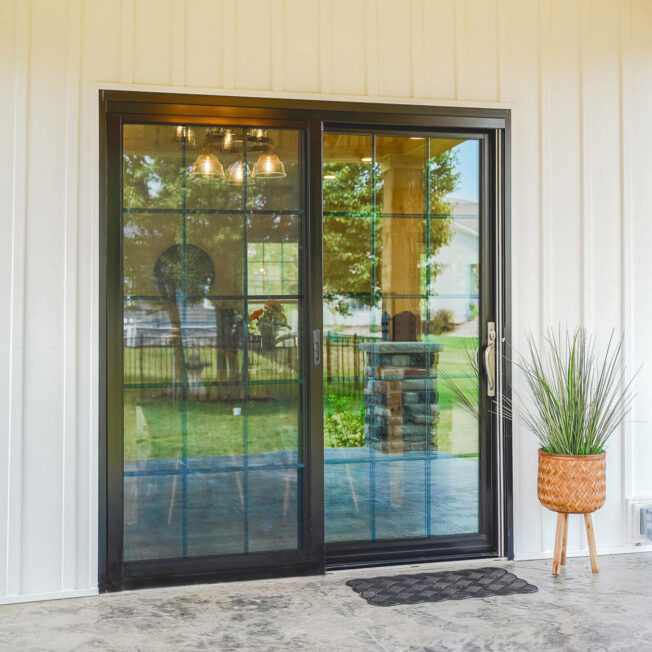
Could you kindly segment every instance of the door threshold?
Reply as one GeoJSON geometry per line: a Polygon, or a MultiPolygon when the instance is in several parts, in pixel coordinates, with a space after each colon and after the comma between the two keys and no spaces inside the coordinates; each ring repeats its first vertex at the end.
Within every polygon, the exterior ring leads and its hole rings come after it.
{"type": "Polygon", "coordinates": [[[351,571],[355,570],[361,573],[376,573],[391,569],[411,571],[418,570],[435,570],[448,568],[459,565],[461,563],[472,566],[479,566],[489,563],[505,563],[511,561],[506,557],[501,557],[493,555],[488,555],[480,557],[434,560],[419,562],[401,562],[372,565],[358,566],[351,565],[346,567],[341,566],[330,568],[327,565],[325,575],[351,575],[351,571]]]}
{"type": "Polygon", "coordinates": [[[508,561],[508,557],[501,557],[491,551],[486,553],[464,554],[454,554],[436,557],[422,557],[406,558],[393,560],[389,559],[365,561],[360,561],[325,563],[325,572],[328,574],[336,572],[349,572],[353,569],[364,570],[370,568],[408,567],[413,568],[429,567],[435,565],[447,565],[456,564],[462,561],[472,563],[485,563],[489,560],[496,561],[508,561]]]}

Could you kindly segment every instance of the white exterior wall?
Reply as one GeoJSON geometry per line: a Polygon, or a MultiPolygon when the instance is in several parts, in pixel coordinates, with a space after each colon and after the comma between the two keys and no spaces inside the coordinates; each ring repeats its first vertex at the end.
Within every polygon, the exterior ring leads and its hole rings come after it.
{"type": "MultiPolygon", "coordinates": [[[[608,503],[594,518],[601,551],[631,549],[631,536],[625,525],[627,496],[652,494],[652,351],[648,335],[652,321],[652,87],[652,1],[641,0],[0,0],[0,211],[3,237],[0,241],[0,527],[0,602],[91,593],[97,586],[98,327],[98,87],[488,106],[498,103],[513,108],[513,326],[517,348],[527,330],[537,334],[549,324],[582,322],[601,335],[615,328],[626,335],[626,355],[631,367],[643,364],[632,423],[614,437],[608,455],[608,503]]],[[[536,498],[536,443],[517,428],[514,449],[516,553],[520,557],[551,554],[554,515],[541,509],[536,498]]],[[[578,519],[571,519],[570,550],[585,548],[578,519]]]]}

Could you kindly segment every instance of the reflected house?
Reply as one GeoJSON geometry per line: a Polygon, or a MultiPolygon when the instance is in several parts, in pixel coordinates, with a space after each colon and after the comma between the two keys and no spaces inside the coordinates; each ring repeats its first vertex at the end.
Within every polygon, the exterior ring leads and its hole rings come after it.
{"type": "Polygon", "coordinates": [[[431,309],[433,313],[441,309],[450,310],[453,314],[455,324],[460,325],[477,317],[479,298],[478,271],[479,231],[478,206],[477,202],[461,199],[451,198],[451,228],[453,236],[449,243],[441,247],[436,257],[436,264],[441,268],[433,284],[433,295],[431,301],[431,309]]]}

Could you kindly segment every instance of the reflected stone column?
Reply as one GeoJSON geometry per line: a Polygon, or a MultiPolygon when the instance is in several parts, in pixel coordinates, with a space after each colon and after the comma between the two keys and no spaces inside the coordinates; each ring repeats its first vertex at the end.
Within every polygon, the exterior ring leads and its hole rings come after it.
{"type": "MultiPolygon", "coordinates": [[[[397,217],[381,217],[381,251],[380,288],[382,295],[382,310],[389,318],[389,342],[378,345],[375,351],[368,354],[368,366],[372,370],[367,396],[375,401],[368,433],[369,443],[384,452],[399,456],[411,451],[425,451],[432,447],[434,438],[429,437],[432,428],[420,421],[423,415],[430,415],[432,390],[429,372],[432,361],[418,342],[421,326],[422,260],[424,240],[424,157],[405,155],[404,149],[409,140],[404,137],[385,140],[396,151],[384,153],[379,160],[383,182],[382,201],[378,203],[383,214],[397,217]]],[[[390,506],[403,506],[405,499],[405,464],[394,463],[387,467],[390,506]]]]}

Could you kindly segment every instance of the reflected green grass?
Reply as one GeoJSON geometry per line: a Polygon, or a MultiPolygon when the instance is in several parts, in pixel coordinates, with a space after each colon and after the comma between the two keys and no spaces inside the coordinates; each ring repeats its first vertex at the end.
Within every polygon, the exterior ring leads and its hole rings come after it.
{"type": "Polygon", "coordinates": [[[185,431],[186,457],[221,456],[240,456],[246,451],[250,454],[272,451],[297,449],[298,433],[297,403],[293,401],[254,401],[242,407],[242,414],[238,416],[233,415],[234,404],[203,401],[169,402],[141,401],[134,397],[125,404],[125,460],[162,459],[173,459],[182,455],[185,431]],[[137,415],[140,409],[142,416],[137,415]]]}
{"type": "MultiPolygon", "coordinates": [[[[161,390],[151,389],[143,393],[138,389],[126,389],[125,394],[125,460],[174,459],[182,454],[185,433],[186,457],[219,456],[239,456],[246,452],[250,454],[297,449],[299,438],[299,405],[291,394],[293,386],[276,385],[272,383],[251,387],[256,399],[245,403],[232,398],[228,400],[201,400],[175,401],[161,394],[161,390]],[[234,407],[242,408],[239,417],[233,414],[234,407]]],[[[454,396],[444,383],[438,385],[440,412],[438,431],[438,449],[452,454],[477,454],[477,425],[467,419],[461,426],[453,421],[464,417],[458,407],[454,409],[454,396]]],[[[470,372],[465,350],[476,347],[476,339],[451,336],[431,338],[442,343],[439,366],[470,390],[477,388],[477,379],[466,377],[470,372]]],[[[269,378],[287,380],[295,374],[287,367],[280,368],[261,356],[255,356],[252,367],[253,375],[260,379],[269,378]]],[[[160,373],[161,361],[151,353],[143,357],[143,377],[146,382],[167,382],[169,377],[160,373]]],[[[127,349],[125,356],[135,358],[127,361],[125,368],[139,371],[137,351],[127,349]]],[[[360,411],[362,396],[351,396],[349,403],[351,411],[360,411]]],[[[137,383],[140,379],[140,373],[125,376],[125,383],[137,383]]],[[[202,374],[202,382],[211,377],[213,367],[208,367],[202,374]]],[[[202,354],[202,359],[210,360],[211,352],[207,348],[202,354]]],[[[171,351],[165,351],[166,355],[171,369],[171,351]]],[[[325,446],[333,446],[333,442],[326,438],[325,446]]],[[[324,394],[331,393],[326,382],[324,394]]]]}

